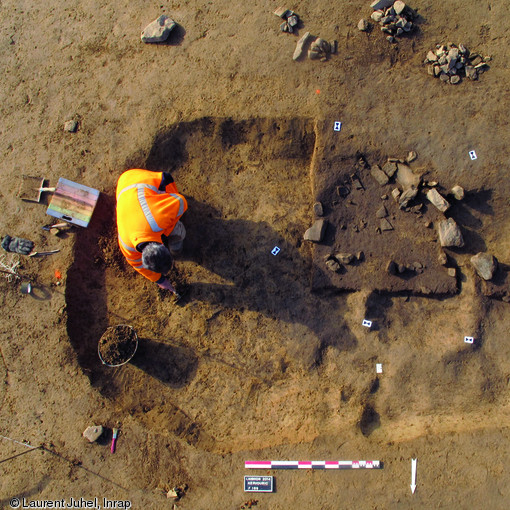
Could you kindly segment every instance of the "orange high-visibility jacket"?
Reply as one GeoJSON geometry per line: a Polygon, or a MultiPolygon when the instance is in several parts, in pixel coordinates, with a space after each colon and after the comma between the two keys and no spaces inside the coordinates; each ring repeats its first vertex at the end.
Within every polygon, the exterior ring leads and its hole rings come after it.
{"type": "Polygon", "coordinates": [[[130,265],[148,279],[155,282],[159,280],[162,275],[143,267],[142,254],[136,248],[138,244],[145,242],[155,242],[162,243],[162,235],[169,236],[179,219],[187,209],[187,203],[185,198],[177,192],[177,187],[173,181],[164,187],[163,173],[139,169],[133,169],[125,172],[119,178],[116,191],[117,209],[117,224],[120,249],[130,265]]]}

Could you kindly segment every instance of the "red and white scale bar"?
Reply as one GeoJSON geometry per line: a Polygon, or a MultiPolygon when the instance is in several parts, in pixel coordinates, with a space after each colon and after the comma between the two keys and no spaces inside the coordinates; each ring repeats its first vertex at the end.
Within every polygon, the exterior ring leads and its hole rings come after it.
{"type": "Polygon", "coordinates": [[[379,469],[381,465],[380,461],[376,460],[368,461],[361,460],[359,461],[245,461],[245,469],[379,469]]]}

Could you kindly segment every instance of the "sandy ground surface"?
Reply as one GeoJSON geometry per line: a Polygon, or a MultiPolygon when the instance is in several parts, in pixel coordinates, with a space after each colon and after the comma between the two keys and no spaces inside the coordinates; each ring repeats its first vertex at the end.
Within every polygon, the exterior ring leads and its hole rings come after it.
{"type": "MultiPolygon", "coordinates": [[[[508,6],[501,0],[415,0],[421,18],[418,32],[391,46],[377,28],[367,35],[355,29],[359,19],[370,15],[369,1],[290,3],[311,33],[339,43],[339,52],[327,62],[291,61],[297,36],[281,33],[272,2],[130,2],[1,0],[0,5],[0,188],[3,233],[33,239],[38,250],[61,249],[52,257],[22,258],[19,272],[34,284],[33,296],[22,296],[18,283],[1,278],[0,434],[44,449],[33,450],[4,438],[0,440],[0,506],[7,509],[13,496],[31,501],[93,497],[132,501],[133,508],[236,509],[250,506],[263,509],[507,508],[510,495],[509,304],[486,296],[468,258],[484,250],[510,265],[508,106],[509,58],[508,6]],[[329,210],[331,221],[347,221],[349,248],[365,250],[368,258],[350,292],[311,287],[323,257],[301,237],[314,220],[312,206],[317,198],[324,199],[360,153],[373,165],[417,151],[413,168],[448,190],[457,183],[465,188],[468,197],[451,211],[465,234],[466,247],[447,253],[459,274],[448,294],[424,295],[419,285],[384,286],[381,279],[387,257],[436,257],[437,238],[392,212],[402,229],[379,235],[372,230],[358,246],[349,225],[380,204],[379,191],[369,181],[364,206],[351,216],[329,210]],[[114,218],[114,189],[119,174],[133,167],[172,171],[181,192],[189,198],[187,245],[174,277],[185,297],[178,303],[126,266],[117,248],[114,218]],[[44,177],[54,186],[60,176],[101,190],[101,197],[89,227],[54,237],[40,228],[51,221],[44,204],[22,203],[17,196],[22,174],[44,177]],[[428,76],[422,60],[434,45],[451,41],[493,58],[490,69],[476,81],[448,87],[428,76]],[[113,370],[100,365],[96,344],[108,325],[131,324],[140,336],[139,350],[130,364],[113,370]],[[381,471],[246,471],[244,460],[381,460],[381,471]],[[139,32],[162,12],[180,23],[168,44],[144,45],[139,32]],[[251,495],[243,492],[243,475],[275,475],[276,492],[251,495]],[[92,423],[108,428],[100,443],[88,444],[81,434],[92,423]],[[411,495],[411,458],[418,458],[417,490],[411,495]],[[109,449],[112,427],[121,429],[115,454],[109,449]],[[166,499],[165,492],[179,486],[185,493],[178,501],[166,499]],[[63,123],[73,118],[79,122],[76,134],[63,131],[63,123]],[[371,331],[361,325],[363,318],[375,322],[371,331]],[[332,132],[333,121],[343,122],[341,132],[332,132]],[[63,285],[56,286],[55,269],[62,273],[63,285]],[[463,343],[464,336],[476,337],[473,346],[463,343]],[[383,363],[383,374],[375,374],[375,363],[383,363]],[[479,159],[470,161],[469,150],[475,150],[479,159]]],[[[444,282],[443,268],[430,262],[423,274],[444,282]]],[[[342,229],[337,229],[336,247],[343,248],[342,229]]]]}

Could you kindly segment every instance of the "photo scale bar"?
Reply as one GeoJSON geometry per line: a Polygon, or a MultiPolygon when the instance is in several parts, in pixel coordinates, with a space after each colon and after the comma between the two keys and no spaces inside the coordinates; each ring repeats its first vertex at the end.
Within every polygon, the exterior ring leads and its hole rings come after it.
{"type": "Polygon", "coordinates": [[[245,461],[245,469],[381,469],[381,464],[379,460],[366,461],[362,460],[358,461],[245,461]]]}

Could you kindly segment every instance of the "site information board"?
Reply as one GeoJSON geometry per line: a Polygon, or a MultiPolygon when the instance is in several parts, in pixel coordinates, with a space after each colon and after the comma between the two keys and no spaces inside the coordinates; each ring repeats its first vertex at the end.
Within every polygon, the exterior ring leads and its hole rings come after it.
{"type": "Polygon", "coordinates": [[[244,492],[273,492],[273,476],[244,476],[244,492]]]}

